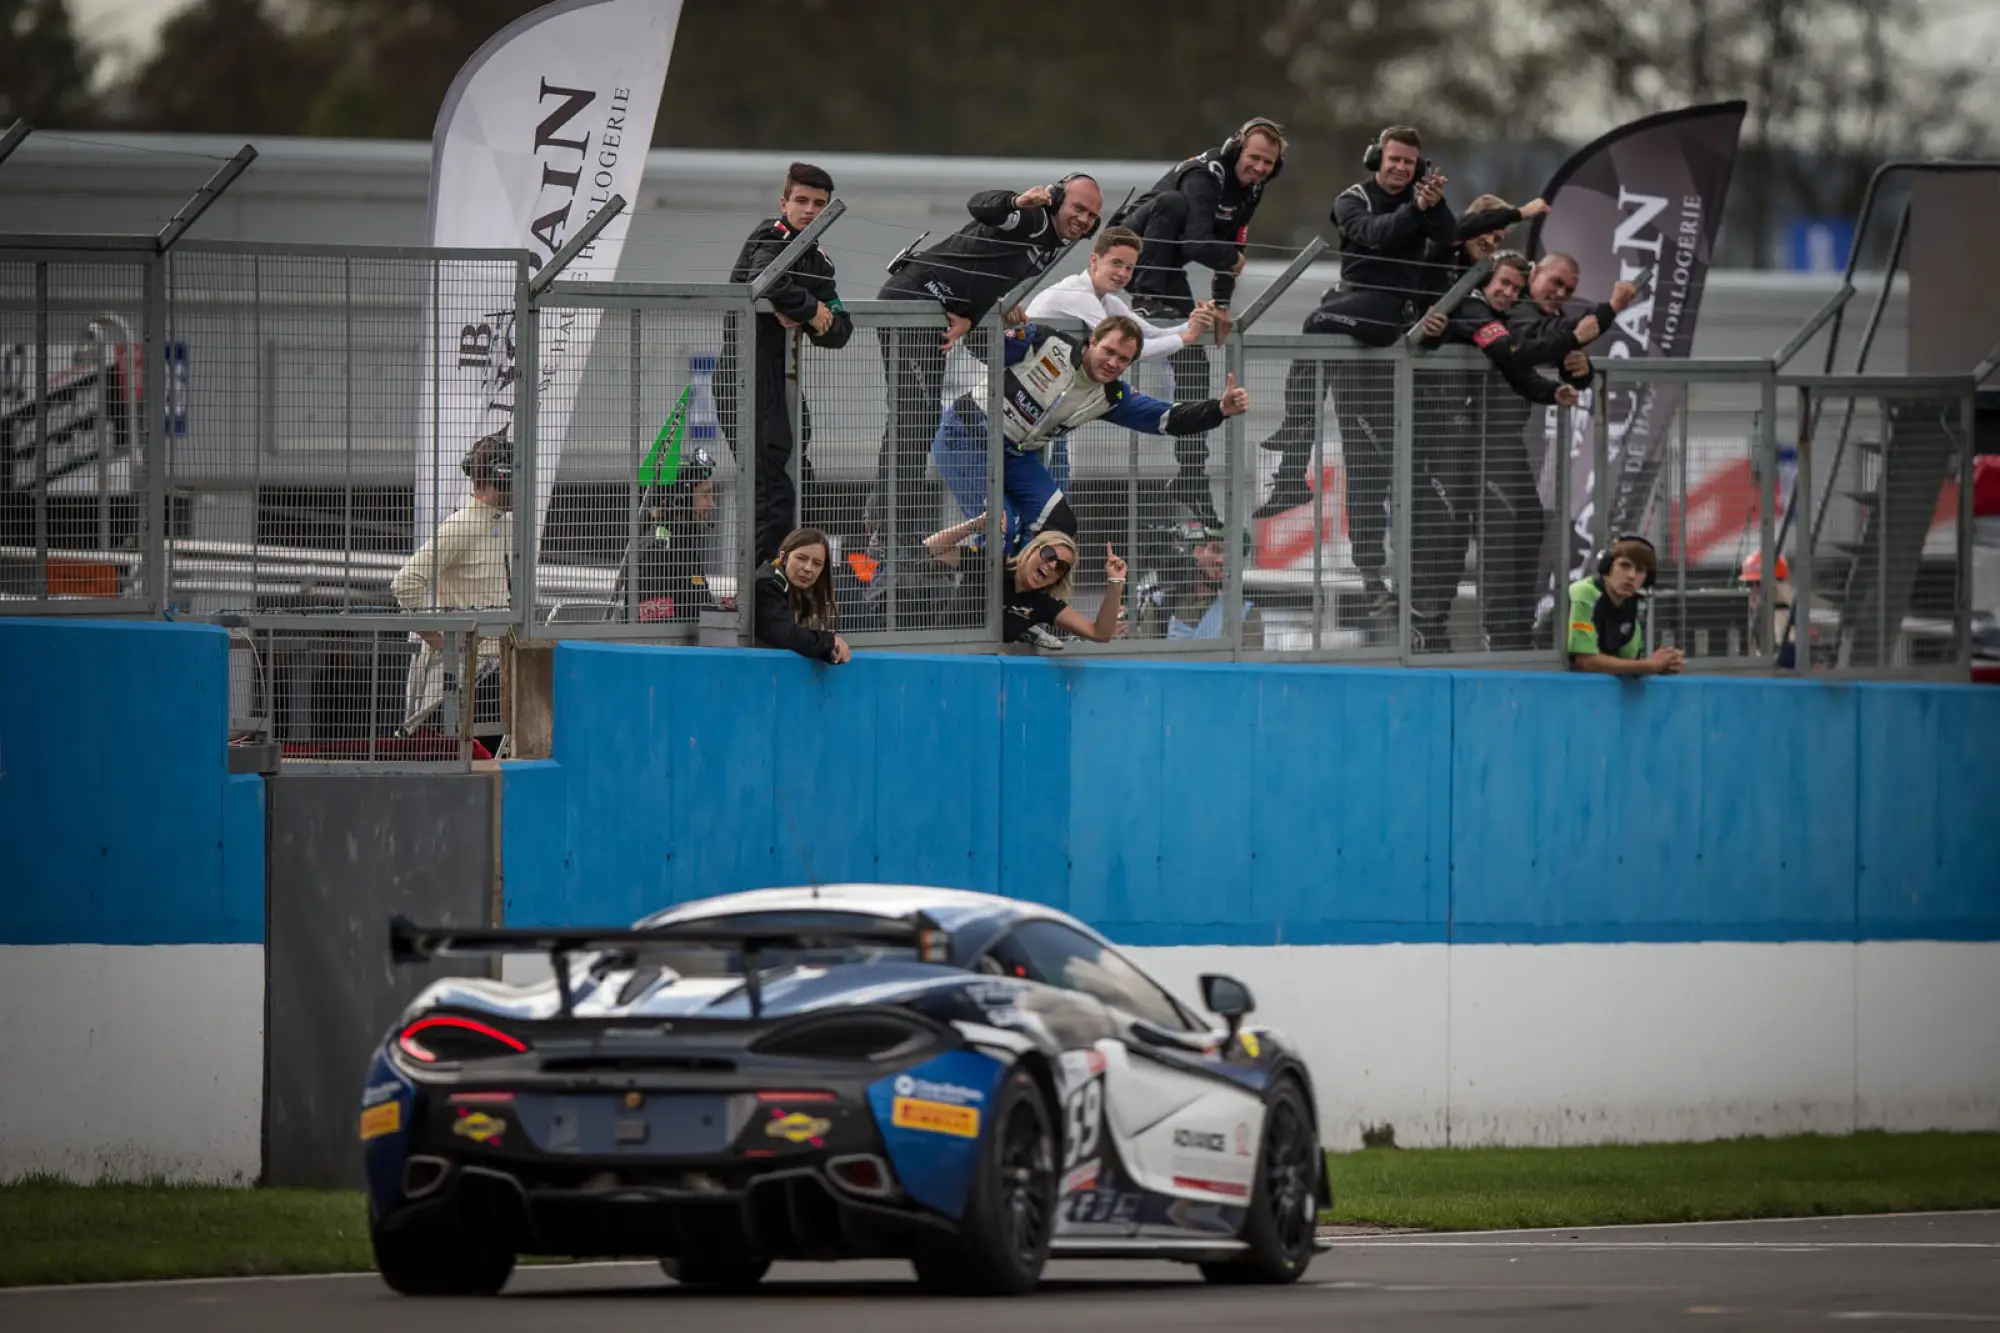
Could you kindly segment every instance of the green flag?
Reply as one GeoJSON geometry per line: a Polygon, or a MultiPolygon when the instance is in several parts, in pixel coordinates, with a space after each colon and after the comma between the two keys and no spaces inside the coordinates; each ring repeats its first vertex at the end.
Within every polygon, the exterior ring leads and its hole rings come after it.
{"type": "Polygon", "coordinates": [[[677,477],[680,464],[682,435],[693,396],[693,385],[689,384],[683,390],[668,420],[663,424],[639,470],[639,483],[644,486],[671,485],[677,477]]]}

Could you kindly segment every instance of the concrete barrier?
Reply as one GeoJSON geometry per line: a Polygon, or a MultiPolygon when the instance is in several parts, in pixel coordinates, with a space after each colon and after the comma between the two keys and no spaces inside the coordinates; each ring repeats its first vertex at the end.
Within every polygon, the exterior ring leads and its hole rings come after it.
{"type": "Polygon", "coordinates": [[[227,772],[227,638],[220,628],[156,623],[0,620],[0,1015],[0,1180],[44,1172],[88,1181],[103,1176],[248,1181],[259,1171],[263,1069],[264,786],[261,778],[227,772]]]}
{"type": "Polygon", "coordinates": [[[1404,1145],[1669,1139],[1818,1130],[2000,1127],[2000,1028],[1967,1019],[2000,1010],[2000,864],[1985,829],[2000,796],[2000,694],[1970,687],[1690,678],[1629,682],[1561,675],[878,655],[830,670],[782,653],[563,645],[556,652],[554,756],[506,769],[503,835],[507,920],[517,924],[626,921],[669,903],[766,884],[848,880],[931,882],[1050,902],[1091,921],[1190,997],[1199,970],[1231,970],[1252,982],[1265,1017],[1305,1041],[1326,1084],[1323,1130],[1334,1146],[1358,1146],[1363,1128],[1388,1123],[1404,1145]]]}

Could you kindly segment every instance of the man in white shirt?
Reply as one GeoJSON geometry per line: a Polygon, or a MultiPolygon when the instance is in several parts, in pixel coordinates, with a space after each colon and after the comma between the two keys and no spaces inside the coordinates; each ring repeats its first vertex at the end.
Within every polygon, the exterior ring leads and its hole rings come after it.
{"type": "Polygon", "coordinates": [[[1029,303],[1025,315],[1035,323],[1063,317],[1078,319],[1091,330],[1108,316],[1119,315],[1136,320],[1145,335],[1139,359],[1145,361],[1168,357],[1186,347],[1194,346],[1214,324],[1217,307],[1213,300],[1197,302],[1189,319],[1167,329],[1138,318],[1124,292],[1136,272],[1143,238],[1130,228],[1114,227],[1100,234],[1093,247],[1086,270],[1041,290],[1029,303]]]}
{"type": "MultiPolygon", "coordinates": [[[[1137,231],[1115,226],[1097,236],[1085,270],[1043,289],[1032,298],[1025,311],[1027,320],[1038,322],[1067,318],[1081,321],[1085,329],[1093,330],[1106,318],[1119,315],[1133,320],[1145,334],[1138,361],[1157,361],[1196,344],[1214,325],[1217,308],[1215,301],[1197,302],[1189,319],[1171,328],[1158,327],[1139,317],[1123,293],[1135,274],[1143,241],[1137,231]]],[[[1069,483],[1068,440],[1059,437],[1049,450],[1048,467],[1058,487],[1066,491],[1069,483]]]]}

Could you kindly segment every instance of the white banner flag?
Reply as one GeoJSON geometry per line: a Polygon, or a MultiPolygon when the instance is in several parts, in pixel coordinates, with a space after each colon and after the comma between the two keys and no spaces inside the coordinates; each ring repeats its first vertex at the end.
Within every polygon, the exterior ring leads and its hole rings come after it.
{"type": "MultiPolygon", "coordinates": [[[[639,189],[682,5],[681,0],[558,0],[511,23],[482,46],[458,73],[443,103],[433,135],[429,239],[431,246],[527,250],[537,272],[613,194],[629,204],[563,274],[564,281],[611,280],[615,274],[639,189]]],[[[413,549],[470,497],[470,482],[458,465],[476,439],[505,428],[513,441],[518,343],[512,271],[491,263],[446,262],[425,299],[427,320],[421,412],[417,434],[413,549]]],[[[598,313],[578,311],[545,321],[541,330],[536,441],[536,540],[540,538],[582,367],[594,339],[598,313]]]]}

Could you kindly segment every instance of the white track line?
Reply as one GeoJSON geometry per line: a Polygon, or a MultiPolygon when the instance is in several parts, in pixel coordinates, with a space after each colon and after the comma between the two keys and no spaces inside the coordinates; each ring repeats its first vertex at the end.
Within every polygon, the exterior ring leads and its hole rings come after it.
{"type": "MultiPolygon", "coordinates": [[[[1935,1217],[2000,1219],[2000,1209],[1944,1209],[1915,1211],[1700,1220],[1694,1221],[1484,1229],[1445,1232],[1429,1231],[1404,1234],[1443,1235],[1463,1237],[1589,1233],[1609,1231],[1668,1230],[1729,1226],[1743,1227],[1804,1223],[1853,1222],[1935,1217]]],[[[1354,1236],[1326,1235],[1326,1239],[1339,1243],[1391,1240],[1393,1236],[1354,1236]]]]}
{"type": "Polygon", "coordinates": [[[1361,1238],[1335,1243],[1341,1248],[1517,1249],[1540,1250],[1585,1250],[1608,1253],[1632,1251],[1687,1251],[1698,1250],[1731,1251],[1805,1252],[1860,1250],[2000,1250],[2000,1242],[1900,1242],[1780,1240],[1762,1241],[1563,1241],[1449,1240],[1444,1238],[1361,1238]]]}

